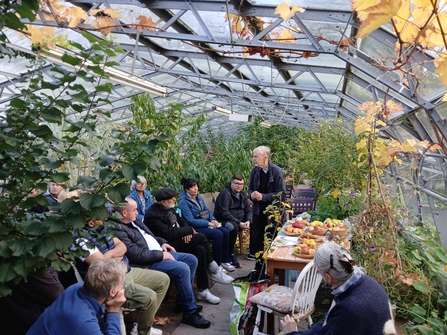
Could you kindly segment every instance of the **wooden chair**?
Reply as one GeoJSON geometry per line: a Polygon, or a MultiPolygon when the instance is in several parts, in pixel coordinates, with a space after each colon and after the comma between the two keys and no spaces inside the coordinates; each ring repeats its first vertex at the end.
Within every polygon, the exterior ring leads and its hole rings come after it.
{"type": "Polygon", "coordinates": [[[289,287],[275,284],[250,298],[250,301],[257,304],[258,308],[253,335],[263,334],[259,332],[259,327],[261,320],[262,312],[269,313],[279,316],[291,315],[297,322],[307,319],[310,328],[312,324],[311,314],[313,313],[315,307],[314,303],[316,294],[321,282],[322,277],[318,272],[313,260],[305,266],[298,277],[293,289],[289,287]]]}

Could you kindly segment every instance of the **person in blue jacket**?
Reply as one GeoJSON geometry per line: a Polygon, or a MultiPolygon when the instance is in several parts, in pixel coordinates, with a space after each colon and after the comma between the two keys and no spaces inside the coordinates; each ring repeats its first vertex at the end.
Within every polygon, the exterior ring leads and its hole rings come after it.
{"type": "Polygon", "coordinates": [[[29,335],[58,335],[62,334],[67,335],[121,335],[119,309],[126,300],[124,293],[124,281],[127,270],[127,265],[123,262],[116,259],[111,258],[95,260],[90,266],[84,281],[73,285],[67,288],[40,316],[26,334],[29,335]],[[104,324],[101,330],[98,319],[104,315],[104,324]],[[101,305],[105,304],[105,311],[101,305]]]}
{"type": "MultiPolygon", "coordinates": [[[[305,335],[397,335],[395,327],[388,295],[378,282],[364,273],[364,269],[357,267],[346,249],[332,242],[325,242],[318,248],[314,257],[315,264],[326,283],[331,286],[334,299],[330,308],[323,321],[317,323],[310,329],[301,333],[305,335]]],[[[296,322],[293,318],[286,316],[281,322],[285,335],[300,335],[297,331],[296,322]]]]}
{"type": "Polygon", "coordinates": [[[131,192],[128,197],[134,199],[137,204],[137,209],[138,211],[137,218],[143,222],[145,213],[152,204],[153,203],[151,193],[147,188],[147,180],[142,176],[138,176],[138,181],[132,180],[131,186],[130,188],[131,192]]]}
{"type": "Polygon", "coordinates": [[[182,178],[181,180],[184,190],[179,196],[179,200],[178,207],[181,211],[181,215],[188,224],[194,228],[197,232],[202,233],[212,242],[212,250],[214,259],[218,265],[227,271],[234,271],[235,267],[230,264],[230,234],[228,229],[220,225],[211,212],[200,195],[197,181],[191,178],[182,178]]]}

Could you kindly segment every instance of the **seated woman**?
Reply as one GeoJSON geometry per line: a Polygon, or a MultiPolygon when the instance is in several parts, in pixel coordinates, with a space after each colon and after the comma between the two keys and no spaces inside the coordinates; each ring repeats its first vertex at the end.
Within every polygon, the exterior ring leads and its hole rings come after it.
{"type": "Polygon", "coordinates": [[[137,213],[137,218],[142,221],[144,220],[144,216],[146,211],[153,203],[150,191],[146,189],[147,185],[147,181],[143,176],[138,176],[138,181],[132,180],[131,186],[130,188],[131,192],[128,197],[136,201],[137,205],[138,215],[137,213]]]}
{"type": "MultiPolygon", "coordinates": [[[[325,242],[318,248],[314,257],[314,261],[325,282],[332,287],[334,299],[330,309],[325,316],[325,320],[317,323],[309,330],[305,331],[303,335],[323,334],[340,335],[395,335],[396,331],[388,295],[378,282],[364,273],[361,268],[357,267],[346,249],[337,244],[330,242],[325,242]]],[[[287,316],[281,322],[285,335],[298,335],[296,323],[293,318],[287,316]]]]}
{"type": "Polygon", "coordinates": [[[235,267],[230,264],[229,251],[229,232],[227,228],[220,226],[216,219],[206,205],[203,199],[199,194],[198,184],[193,178],[181,178],[181,184],[183,185],[184,191],[180,194],[179,199],[178,207],[181,211],[181,215],[189,225],[193,227],[197,232],[202,233],[212,242],[212,253],[217,264],[228,271],[234,271],[235,267]]]}

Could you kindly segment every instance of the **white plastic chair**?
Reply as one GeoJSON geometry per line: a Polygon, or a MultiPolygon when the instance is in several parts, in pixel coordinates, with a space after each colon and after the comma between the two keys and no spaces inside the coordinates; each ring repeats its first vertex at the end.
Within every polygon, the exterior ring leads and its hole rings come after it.
{"type": "Polygon", "coordinates": [[[253,335],[261,334],[259,328],[262,312],[269,313],[279,316],[291,315],[297,322],[307,319],[310,328],[312,324],[311,314],[314,312],[314,303],[316,294],[321,282],[322,277],[318,272],[313,260],[311,260],[300,273],[295,283],[293,290],[289,287],[277,285],[273,285],[250,298],[252,302],[257,304],[258,308],[253,335]]]}

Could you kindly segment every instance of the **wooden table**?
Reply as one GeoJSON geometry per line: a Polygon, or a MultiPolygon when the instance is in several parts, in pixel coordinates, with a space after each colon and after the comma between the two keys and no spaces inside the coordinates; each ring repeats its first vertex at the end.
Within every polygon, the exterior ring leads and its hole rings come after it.
{"type": "Polygon", "coordinates": [[[285,280],[285,270],[296,270],[300,271],[313,259],[305,259],[294,255],[293,252],[294,247],[278,247],[271,251],[270,251],[267,257],[267,273],[271,279],[271,284],[275,283],[274,282],[274,270],[277,269],[279,270],[279,284],[284,286],[285,280]]]}

